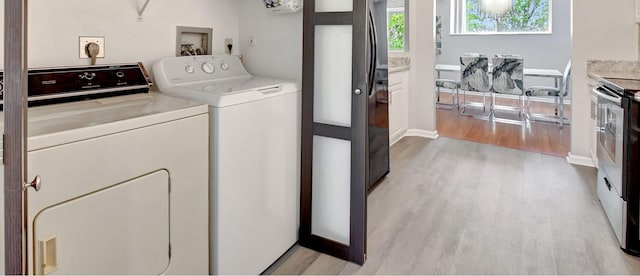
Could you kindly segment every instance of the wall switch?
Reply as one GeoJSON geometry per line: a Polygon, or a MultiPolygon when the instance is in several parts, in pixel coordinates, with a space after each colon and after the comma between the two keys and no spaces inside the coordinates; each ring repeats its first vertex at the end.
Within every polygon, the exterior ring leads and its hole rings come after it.
{"type": "Polygon", "coordinates": [[[256,45],[256,40],[254,36],[250,36],[249,39],[249,46],[253,47],[254,46],[256,45]]]}
{"type": "Polygon", "coordinates": [[[105,56],[105,39],[102,35],[102,37],[96,36],[80,36],[79,39],[79,57],[88,59],[89,58],[86,48],[88,44],[93,42],[94,43],[98,44],[100,48],[97,57],[100,58],[104,58],[105,56]]]}
{"type": "Polygon", "coordinates": [[[231,38],[225,38],[224,45],[225,53],[228,54],[232,54],[233,46],[233,39],[231,38]]]}

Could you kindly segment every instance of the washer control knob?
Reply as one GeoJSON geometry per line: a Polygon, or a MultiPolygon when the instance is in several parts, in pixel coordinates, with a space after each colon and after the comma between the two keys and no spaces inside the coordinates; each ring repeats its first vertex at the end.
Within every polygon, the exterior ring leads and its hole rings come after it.
{"type": "Polygon", "coordinates": [[[125,73],[121,71],[117,71],[119,72],[116,72],[116,76],[119,78],[123,78],[125,75],[125,73]]]}
{"type": "Polygon", "coordinates": [[[225,71],[229,70],[229,68],[228,64],[227,64],[223,62],[222,64],[221,62],[220,68],[225,71]]]}
{"type": "Polygon", "coordinates": [[[206,62],[202,64],[202,69],[205,73],[209,74],[213,74],[215,72],[215,68],[214,65],[208,62],[206,62]]]}
{"type": "Polygon", "coordinates": [[[195,72],[195,68],[193,66],[189,65],[185,67],[185,71],[189,74],[193,74],[195,72]]]}

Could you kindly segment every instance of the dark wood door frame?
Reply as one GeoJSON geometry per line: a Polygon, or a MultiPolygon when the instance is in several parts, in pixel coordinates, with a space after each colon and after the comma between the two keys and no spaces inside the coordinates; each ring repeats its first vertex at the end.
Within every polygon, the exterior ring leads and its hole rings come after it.
{"type": "Polygon", "coordinates": [[[366,89],[366,42],[368,38],[367,25],[368,0],[353,0],[353,12],[331,12],[315,13],[315,0],[305,0],[303,25],[303,69],[302,92],[302,137],[301,160],[301,178],[300,245],[359,264],[364,264],[366,257],[366,215],[368,172],[368,122],[367,109],[368,99],[366,89]],[[315,135],[351,141],[351,154],[352,158],[351,171],[350,202],[350,244],[347,245],[312,234],[313,146],[313,139],[315,135]],[[352,127],[341,127],[316,123],[314,121],[314,86],[315,28],[319,25],[353,25],[353,34],[352,111],[352,127]],[[364,92],[359,95],[353,93],[357,88],[364,92]]]}
{"type": "Polygon", "coordinates": [[[27,0],[5,0],[4,43],[4,133],[3,137],[4,157],[4,232],[5,274],[10,275],[27,274],[26,227],[24,216],[26,199],[24,195],[23,183],[26,178],[26,150],[27,128],[27,11],[28,4],[27,0]]]}

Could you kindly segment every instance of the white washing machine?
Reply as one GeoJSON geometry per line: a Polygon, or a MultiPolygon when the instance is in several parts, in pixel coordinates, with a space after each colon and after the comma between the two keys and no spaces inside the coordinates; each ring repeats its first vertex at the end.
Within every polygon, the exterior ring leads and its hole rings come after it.
{"type": "Polygon", "coordinates": [[[154,65],[153,70],[156,83],[160,91],[175,96],[197,100],[210,105],[211,183],[210,195],[211,205],[211,274],[260,274],[297,242],[299,207],[300,92],[296,84],[286,81],[250,76],[237,57],[228,55],[176,57],[164,59],[154,65]]]}
{"type": "Polygon", "coordinates": [[[41,190],[28,189],[26,198],[28,273],[40,275],[84,275],[107,274],[115,275],[190,274],[208,274],[208,165],[208,109],[206,105],[157,93],[147,93],[149,86],[137,65],[127,67],[115,66],[29,70],[30,99],[51,102],[53,94],[83,98],[128,93],[134,94],[28,108],[28,167],[29,179],[39,175],[42,181],[41,190]],[[39,90],[38,84],[47,85],[46,89],[39,90]]]}

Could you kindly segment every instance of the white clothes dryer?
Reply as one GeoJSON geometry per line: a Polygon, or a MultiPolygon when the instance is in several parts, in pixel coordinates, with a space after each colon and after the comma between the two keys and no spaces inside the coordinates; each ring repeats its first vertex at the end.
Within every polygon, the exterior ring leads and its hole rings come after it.
{"type": "MultiPolygon", "coordinates": [[[[43,182],[39,190],[26,189],[27,274],[75,275],[137,275],[170,274],[191,275],[208,273],[208,156],[208,109],[206,105],[193,101],[171,97],[160,93],[148,93],[149,87],[142,66],[134,65],[98,66],[54,68],[29,70],[29,104],[42,105],[28,108],[28,177],[33,180],[38,174],[43,182]]],[[[0,121],[4,114],[0,111],[0,121]]]]}
{"type": "Polygon", "coordinates": [[[211,248],[210,273],[215,274],[260,274],[297,242],[299,213],[300,92],[296,84],[288,81],[251,76],[237,57],[228,55],[208,56],[174,57],[164,59],[154,65],[153,70],[156,83],[160,91],[171,95],[200,101],[208,104],[210,109],[210,152],[211,248]]]}

